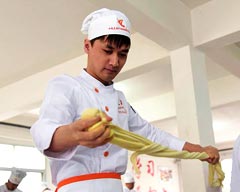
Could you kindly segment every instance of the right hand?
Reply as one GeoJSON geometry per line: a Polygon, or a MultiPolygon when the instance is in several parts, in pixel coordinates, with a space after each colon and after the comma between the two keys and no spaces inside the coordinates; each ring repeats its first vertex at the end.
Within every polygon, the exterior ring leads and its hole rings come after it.
{"type": "Polygon", "coordinates": [[[110,141],[111,140],[110,135],[110,129],[108,128],[108,124],[112,119],[112,118],[106,115],[107,122],[104,123],[94,130],[88,131],[88,128],[97,123],[101,121],[101,118],[98,116],[85,119],[80,119],[68,125],[61,126],[55,130],[54,134],[52,138],[50,146],[47,150],[49,151],[56,152],[62,152],[67,150],[78,145],[80,145],[92,148],[103,145],[110,141]]]}
{"type": "Polygon", "coordinates": [[[90,131],[88,131],[88,128],[101,121],[101,118],[99,117],[94,117],[86,119],[80,119],[74,122],[70,125],[70,127],[72,134],[73,138],[77,141],[78,145],[81,145],[92,148],[95,147],[100,146],[105,144],[111,140],[111,138],[109,138],[110,134],[110,129],[108,128],[108,124],[112,119],[112,118],[106,115],[107,122],[103,123],[100,124],[97,128],[90,131]]]}

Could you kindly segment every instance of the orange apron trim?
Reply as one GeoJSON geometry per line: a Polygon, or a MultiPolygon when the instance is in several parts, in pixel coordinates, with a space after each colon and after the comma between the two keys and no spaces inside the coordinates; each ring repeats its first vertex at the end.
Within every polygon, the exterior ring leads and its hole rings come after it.
{"type": "Polygon", "coordinates": [[[59,182],[55,191],[56,192],[57,192],[59,188],[65,185],[70,184],[76,182],[89,180],[100,179],[104,179],[108,178],[115,179],[121,179],[121,178],[120,174],[111,172],[109,173],[96,173],[83,175],[71,177],[63,180],[59,182]]]}

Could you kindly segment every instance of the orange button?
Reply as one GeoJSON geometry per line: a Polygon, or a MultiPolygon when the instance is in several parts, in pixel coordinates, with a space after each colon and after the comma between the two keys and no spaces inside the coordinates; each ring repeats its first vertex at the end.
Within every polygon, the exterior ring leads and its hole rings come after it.
{"type": "Polygon", "coordinates": [[[107,157],[109,154],[108,150],[107,152],[106,150],[103,155],[105,156],[103,157],[107,157]]]}
{"type": "Polygon", "coordinates": [[[105,106],[105,109],[108,113],[109,109],[108,106],[105,106]]]}
{"type": "Polygon", "coordinates": [[[99,93],[99,90],[96,88],[94,88],[95,92],[98,93],[99,93]]]}

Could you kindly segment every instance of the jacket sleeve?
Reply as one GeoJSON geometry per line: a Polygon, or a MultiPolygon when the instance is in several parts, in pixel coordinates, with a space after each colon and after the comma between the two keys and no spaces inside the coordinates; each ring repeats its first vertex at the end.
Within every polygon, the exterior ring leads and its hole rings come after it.
{"type": "Polygon", "coordinates": [[[140,116],[129,104],[129,130],[147,138],[152,141],[168,147],[174,150],[176,150],[181,151],[185,143],[186,142],[182,140],[154,126],[142,118],[140,116]]]}
{"type": "Polygon", "coordinates": [[[53,135],[57,128],[63,125],[69,124],[69,123],[73,122],[76,117],[76,113],[75,109],[77,104],[75,100],[75,94],[74,90],[77,85],[75,79],[65,75],[63,75],[56,78],[49,82],[47,89],[46,94],[41,106],[39,118],[33,125],[30,130],[32,136],[35,144],[38,149],[46,155],[54,158],[69,159],[73,154],[77,150],[74,148],[69,150],[63,153],[52,153],[44,150],[49,148],[53,135]]]}

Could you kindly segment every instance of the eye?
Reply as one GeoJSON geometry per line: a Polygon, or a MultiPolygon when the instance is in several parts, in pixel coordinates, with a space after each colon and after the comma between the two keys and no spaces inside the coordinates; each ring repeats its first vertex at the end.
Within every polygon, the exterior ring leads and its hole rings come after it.
{"type": "Polygon", "coordinates": [[[124,53],[119,53],[119,57],[123,58],[127,57],[127,53],[123,52],[124,53]]]}
{"type": "Polygon", "coordinates": [[[103,51],[107,54],[112,54],[112,50],[106,50],[106,49],[103,51]]]}

